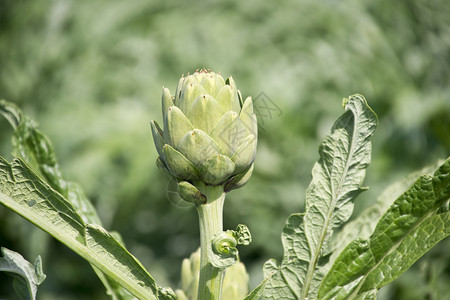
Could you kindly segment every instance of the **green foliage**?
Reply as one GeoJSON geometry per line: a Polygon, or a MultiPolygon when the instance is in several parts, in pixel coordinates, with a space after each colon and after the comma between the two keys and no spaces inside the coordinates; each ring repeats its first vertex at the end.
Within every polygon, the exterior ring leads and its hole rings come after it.
{"type": "MultiPolygon", "coordinates": [[[[289,217],[282,235],[284,250],[284,256],[280,266],[275,266],[276,270],[265,290],[264,299],[295,299],[316,298],[319,286],[326,269],[321,262],[328,253],[327,243],[333,229],[341,225],[348,220],[353,210],[353,202],[356,196],[365,189],[361,186],[365,176],[365,170],[370,163],[371,151],[370,139],[374,132],[377,124],[377,117],[367,104],[366,100],[361,95],[355,95],[343,101],[346,111],[334,124],[329,135],[325,138],[319,149],[320,157],[313,169],[313,179],[306,192],[306,210],[304,214],[295,214],[289,217]]],[[[265,266],[265,275],[273,272],[275,261],[268,261],[265,266]]]]}
{"type": "MultiPolygon", "coordinates": [[[[263,299],[316,299],[375,299],[379,289],[394,280],[441,240],[450,234],[450,222],[448,211],[448,204],[450,197],[450,158],[433,174],[421,176],[412,187],[391,204],[389,200],[396,192],[393,188],[389,188],[390,195],[379,205],[367,210],[340,235],[342,239],[329,249],[326,244],[332,234],[332,230],[347,221],[353,209],[352,201],[363,189],[361,185],[365,175],[365,171],[370,161],[371,147],[370,138],[374,131],[377,123],[376,116],[361,96],[354,96],[349,99],[344,99],[344,105],[348,111],[338,119],[319,149],[320,159],[313,169],[313,179],[307,191],[306,210],[304,214],[294,214],[289,217],[282,234],[282,238],[285,254],[279,267],[274,260],[266,262],[264,270],[267,282],[263,282],[264,290],[263,299]],[[373,231],[369,239],[360,238],[352,242],[343,250],[341,245],[345,245],[350,236],[366,235],[373,231]],[[373,230],[371,225],[377,222],[380,212],[386,205],[391,205],[373,230]],[[334,249],[338,254],[331,255],[334,249]]],[[[252,292],[257,294],[259,288],[252,292]]],[[[398,183],[394,188],[400,188],[398,183]]]]}
{"type": "MultiPolygon", "coordinates": [[[[328,244],[333,231],[348,220],[353,210],[353,201],[364,189],[362,185],[371,156],[371,138],[377,125],[377,118],[362,95],[354,95],[343,100],[345,112],[335,123],[319,148],[320,159],[313,168],[313,178],[306,192],[306,210],[304,214],[294,214],[289,217],[282,234],[282,238],[285,254],[279,267],[273,259],[266,262],[264,269],[266,279],[244,299],[307,299],[311,298],[328,299],[375,299],[379,289],[395,279],[436,244],[450,234],[449,200],[450,196],[450,158],[432,175],[423,175],[404,193],[393,202],[381,218],[369,238],[360,237],[344,247],[345,243],[328,244]]],[[[138,260],[128,252],[120,241],[98,224],[89,224],[78,211],[97,216],[91,205],[88,210],[75,206],[61,194],[44,181],[20,158],[16,158],[10,163],[0,156],[0,203],[33,223],[63,243],[91,263],[106,287],[109,295],[116,299],[130,299],[121,286],[140,299],[186,299],[195,289],[192,284],[206,282],[204,275],[195,264],[195,259],[181,272],[191,278],[184,280],[187,293],[177,290],[177,295],[169,289],[160,288],[138,260]]],[[[202,191],[210,190],[205,196],[216,201],[198,206],[200,216],[210,207],[220,207],[216,214],[199,220],[202,230],[202,243],[211,264],[220,269],[232,266],[237,259],[237,244],[247,245],[251,240],[248,228],[242,224],[234,231],[222,232],[221,209],[225,196],[222,187],[203,186],[202,191]],[[220,219],[218,223],[210,221],[211,217],[220,219]]],[[[0,108],[15,130],[14,148],[18,155],[34,163],[36,167],[57,189],[66,184],[59,172],[55,175],[58,166],[50,143],[33,122],[22,114],[14,105],[1,101],[0,108]]],[[[361,215],[373,222],[377,220],[377,214],[391,203],[391,199],[400,185],[394,185],[389,191],[388,199],[361,215]]],[[[354,226],[362,222],[358,219],[345,228],[340,235],[346,240],[361,233],[364,237],[372,229],[354,226]]],[[[39,275],[27,284],[29,292],[35,298],[36,286],[44,279],[39,275]]],[[[215,289],[210,288],[198,295],[213,297],[215,289]]],[[[242,290],[233,288],[235,284],[231,283],[230,295],[242,294],[242,290]]],[[[23,268],[17,267],[5,270],[24,273],[23,268]]],[[[21,297],[26,297],[23,288],[18,288],[21,297]]],[[[76,200],[75,204],[84,203],[76,200]]]]}
{"type": "Polygon", "coordinates": [[[98,225],[85,224],[69,202],[44,182],[25,164],[20,159],[16,159],[10,164],[0,156],[0,203],[27,219],[69,247],[96,267],[126,288],[133,294],[139,298],[156,299],[158,289],[153,279],[136,259],[110,234],[98,225]]]}
{"type": "MultiPolygon", "coordinates": [[[[91,202],[87,199],[79,185],[75,183],[66,181],[63,177],[56,159],[53,147],[48,139],[38,128],[37,124],[14,105],[3,100],[0,100],[0,112],[9,122],[14,129],[12,140],[13,148],[13,155],[21,158],[27,162],[54,190],[62,194],[70,203],[85,223],[97,224],[101,225],[101,222],[91,202]]],[[[125,299],[129,298],[130,294],[120,286],[106,276],[97,268],[93,266],[94,270],[105,286],[109,295],[117,299],[125,299]]]]}
{"type": "MultiPolygon", "coordinates": [[[[148,120],[160,118],[160,93],[162,84],[176,81],[182,73],[204,67],[220,71],[224,75],[232,74],[241,87],[243,94],[257,97],[262,90],[282,110],[282,114],[264,118],[265,124],[260,134],[254,174],[244,189],[229,194],[224,217],[226,229],[243,222],[248,225],[254,238],[251,247],[240,250],[240,255],[250,274],[250,286],[255,287],[262,279],[261,266],[269,256],[281,260],[282,246],[278,240],[288,214],[301,211],[317,147],[339,112],[339,97],[357,92],[364,94],[379,116],[380,126],[374,138],[373,158],[365,181],[371,188],[361,195],[355,205],[355,217],[375,200],[387,186],[407,174],[450,154],[449,119],[450,43],[448,38],[450,7],[446,0],[376,1],[317,1],[313,0],[208,2],[202,1],[59,1],[26,1],[4,0],[0,6],[0,97],[14,102],[35,119],[54,144],[65,179],[78,182],[97,209],[104,227],[121,232],[128,247],[162,284],[176,286],[179,280],[179,263],[198,247],[197,215],[192,208],[175,206],[169,201],[165,189],[169,182],[153,164],[156,156],[148,130],[148,120]]],[[[44,261],[53,260],[47,272],[65,270],[64,276],[49,276],[39,292],[46,299],[105,299],[104,290],[94,272],[69,252],[24,221],[0,206],[0,238],[2,245],[20,252],[26,257],[42,256],[44,261]]],[[[382,290],[379,299],[420,299],[433,295],[430,290],[448,286],[450,253],[448,239],[436,246],[406,273],[382,290]]],[[[0,153],[7,155],[11,150],[9,124],[0,118],[0,153]]],[[[0,280],[1,296],[10,288],[0,280]]]]}
{"type": "Polygon", "coordinates": [[[34,264],[34,265],[27,261],[20,254],[2,247],[1,251],[4,257],[0,257],[0,271],[11,273],[14,277],[13,285],[16,292],[21,300],[35,300],[38,287],[45,279],[46,277],[42,270],[42,262],[40,256],[38,256],[34,264]]]}
{"type": "Polygon", "coordinates": [[[330,248],[334,251],[331,257],[331,261],[335,260],[337,255],[350,243],[357,238],[369,238],[376,226],[378,221],[381,217],[397,198],[415,182],[420,175],[427,174],[432,175],[437,168],[445,162],[440,160],[437,164],[434,164],[423,169],[412,173],[400,180],[392,184],[383,191],[379,196],[375,204],[366,209],[362,212],[354,219],[343,226],[342,230],[332,237],[330,248]]]}
{"type": "Polygon", "coordinates": [[[11,164],[0,156],[0,202],[53,236],[91,263],[100,278],[104,283],[110,295],[119,299],[129,297],[115,282],[119,283],[137,297],[155,298],[160,293],[168,293],[169,297],[172,292],[158,288],[153,279],[136,259],[117,241],[115,237],[100,226],[98,217],[91,204],[77,185],[65,182],[58,168],[52,147],[49,141],[37,128],[34,122],[22,114],[20,110],[5,101],[0,101],[1,111],[11,123],[15,130],[13,139],[14,153],[31,163],[50,184],[45,183],[22,159],[16,158],[11,164]],[[110,277],[104,276],[102,272],[110,277]],[[109,278],[113,279],[112,283],[109,278]]]}
{"type": "Polygon", "coordinates": [[[450,158],[432,175],[423,175],[403,194],[398,198],[381,218],[369,239],[358,239],[349,244],[339,255],[330,271],[321,284],[319,299],[354,299],[371,290],[377,290],[395,279],[438,242],[450,234],[450,214],[448,210],[448,202],[450,198],[450,158]]]}
{"type": "Polygon", "coordinates": [[[22,159],[46,181],[50,186],[70,201],[85,223],[102,224],[92,204],[86,197],[78,184],[66,181],[63,177],[56,159],[54,149],[48,138],[38,129],[38,125],[31,119],[22,113],[20,109],[13,104],[0,99],[0,112],[9,122],[14,130],[12,138],[13,150],[11,154],[22,159]]]}

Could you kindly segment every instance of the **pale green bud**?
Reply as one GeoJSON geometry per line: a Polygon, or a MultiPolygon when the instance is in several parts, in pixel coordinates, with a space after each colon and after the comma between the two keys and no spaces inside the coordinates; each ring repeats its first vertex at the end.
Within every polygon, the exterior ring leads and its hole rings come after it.
{"type": "Polygon", "coordinates": [[[196,203],[203,201],[198,190],[199,184],[214,185],[223,185],[226,191],[242,186],[249,178],[252,172],[257,142],[257,123],[252,101],[250,97],[243,101],[234,81],[231,77],[225,80],[221,75],[205,70],[201,70],[180,79],[174,96],[167,88],[163,89],[162,98],[163,130],[155,121],[151,122],[152,133],[159,157],[158,166],[177,179],[180,184],[179,191],[183,198],[196,203]]]}

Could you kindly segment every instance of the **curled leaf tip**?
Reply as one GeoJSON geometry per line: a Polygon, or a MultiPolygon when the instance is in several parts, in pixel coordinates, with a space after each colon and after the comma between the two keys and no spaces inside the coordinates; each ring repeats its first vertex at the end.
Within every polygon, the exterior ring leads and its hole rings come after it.
{"type": "Polygon", "coordinates": [[[210,256],[211,262],[215,268],[225,268],[229,267],[237,262],[239,253],[236,247],[238,244],[244,245],[248,245],[251,241],[251,236],[249,231],[246,225],[239,224],[235,230],[230,230],[224,231],[219,233],[214,236],[211,242],[211,250],[210,256]]]}
{"type": "Polygon", "coordinates": [[[250,232],[247,226],[243,224],[239,224],[236,229],[235,234],[235,236],[237,239],[238,244],[247,245],[249,245],[250,244],[252,240],[250,232]]]}
{"type": "Polygon", "coordinates": [[[343,108],[345,108],[349,100],[349,98],[345,97],[342,99],[342,104],[343,108]]]}
{"type": "Polygon", "coordinates": [[[214,236],[211,242],[211,246],[210,250],[208,254],[211,264],[215,267],[220,269],[224,269],[233,265],[237,262],[238,258],[238,251],[236,247],[237,241],[232,231],[225,231],[219,233],[214,236]]]}

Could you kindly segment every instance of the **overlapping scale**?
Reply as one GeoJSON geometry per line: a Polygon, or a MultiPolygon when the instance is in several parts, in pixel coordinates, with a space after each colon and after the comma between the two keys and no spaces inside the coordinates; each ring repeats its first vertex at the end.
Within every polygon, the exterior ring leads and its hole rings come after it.
{"type": "Polygon", "coordinates": [[[225,113],[217,102],[212,96],[208,95],[199,95],[195,100],[186,114],[186,116],[190,121],[194,127],[194,128],[198,128],[208,133],[215,127],[222,116],[225,113]]]}
{"type": "Polygon", "coordinates": [[[185,134],[181,139],[177,147],[177,150],[182,153],[185,157],[197,167],[201,167],[206,160],[210,157],[214,155],[221,154],[220,148],[212,138],[207,134],[203,131],[199,129],[195,129],[185,134]]]}
{"type": "Polygon", "coordinates": [[[164,129],[163,136],[165,143],[170,145],[176,148],[180,139],[189,131],[194,129],[194,127],[184,114],[179,108],[175,106],[171,106],[168,110],[166,115],[164,119],[164,129]]]}
{"type": "Polygon", "coordinates": [[[215,185],[222,183],[232,175],[235,169],[235,165],[230,158],[224,155],[219,154],[209,157],[205,162],[200,169],[200,174],[202,181],[206,183],[206,184],[215,185]]]}
{"type": "Polygon", "coordinates": [[[193,180],[198,178],[197,170],[193,164],[182,154],[171,146],[167,144],[165,144],[162,151],[163,156],[163,160],[166,165],[171,173],[176,177],[186,179],[193,180]]]}

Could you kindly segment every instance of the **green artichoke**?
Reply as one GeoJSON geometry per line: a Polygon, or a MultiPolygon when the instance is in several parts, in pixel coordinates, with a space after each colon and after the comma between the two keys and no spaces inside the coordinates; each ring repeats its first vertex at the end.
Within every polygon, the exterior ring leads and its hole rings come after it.
{"type": "Polygon", "coordinates": [[[159,155],[157,162],[158,166],[168,174],[176,179],[179,185],[179,193],[186,201],[202,201],[198,188],[203,185],[223,185],[226,191],[242,186],[249,178],[253,169],[253,162],[255,157],[257,141],[257,123],[251,96],[244,101],[231,76],[225,81],[222,76],[211,71],[201,70],[180,79],[174,97],[167,88],[163,88],[162,101],[162,107],[164,130],[154,121],[151,122],[152,132],[155,145],[159,155]]]}

